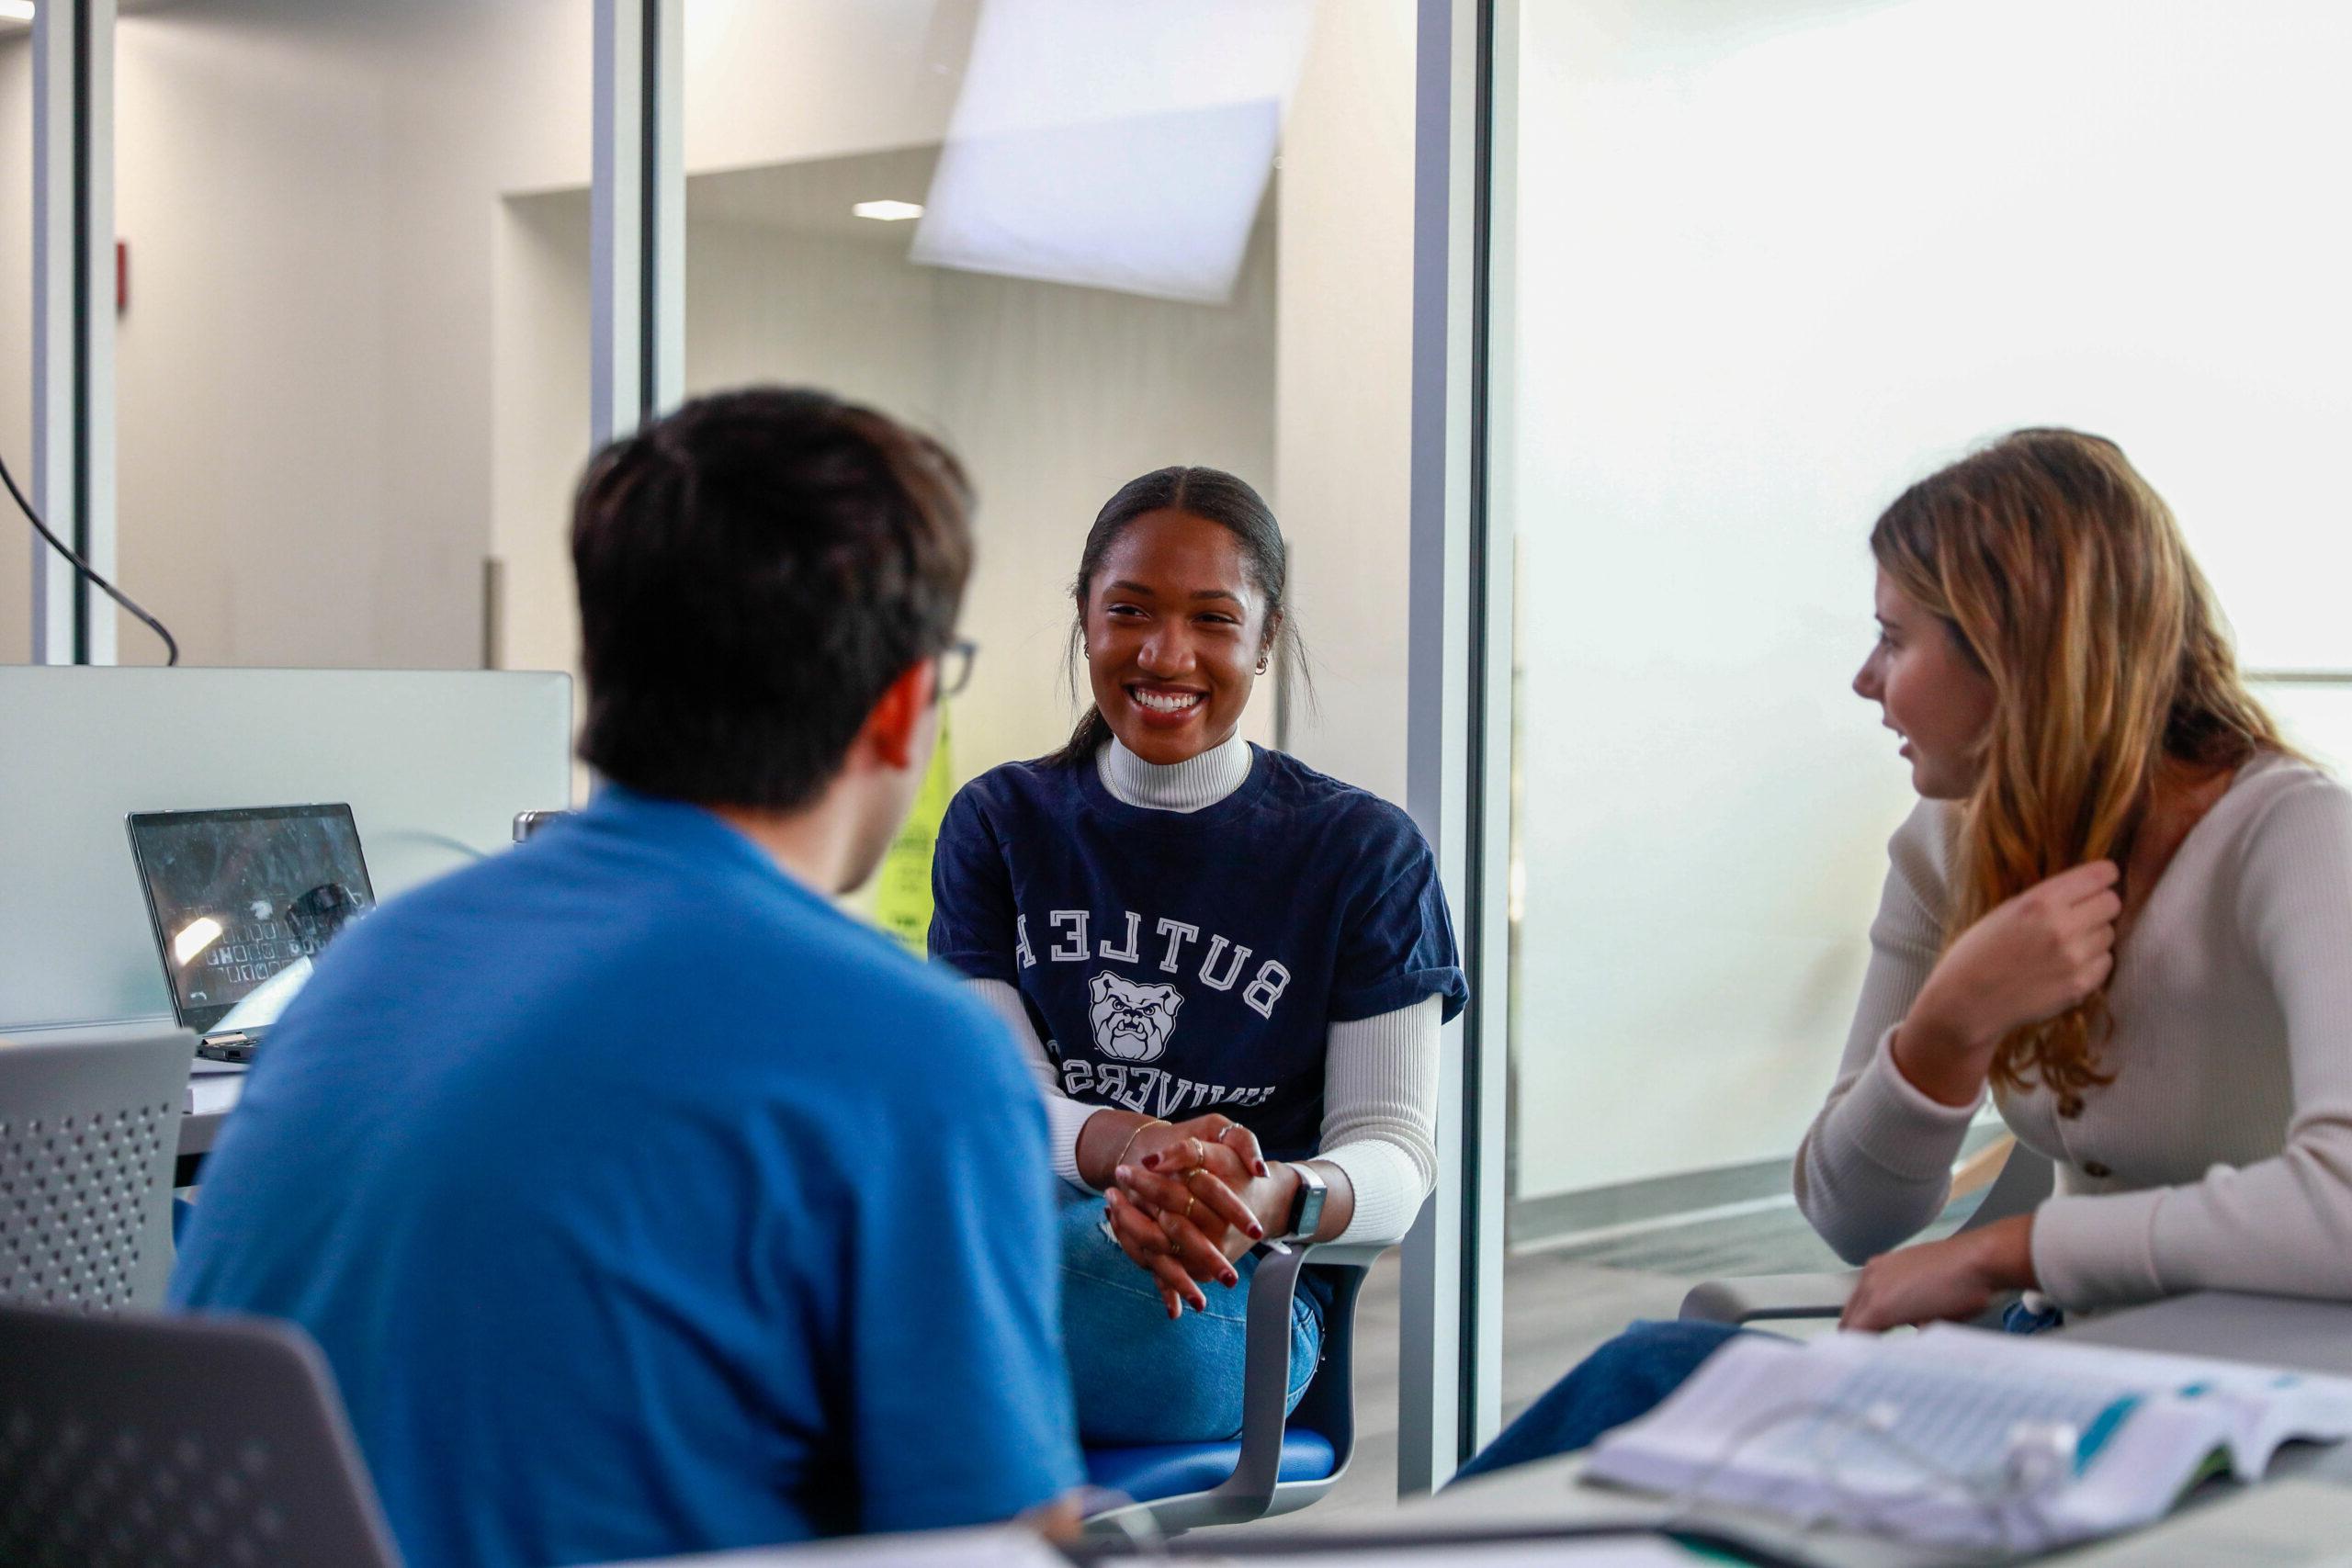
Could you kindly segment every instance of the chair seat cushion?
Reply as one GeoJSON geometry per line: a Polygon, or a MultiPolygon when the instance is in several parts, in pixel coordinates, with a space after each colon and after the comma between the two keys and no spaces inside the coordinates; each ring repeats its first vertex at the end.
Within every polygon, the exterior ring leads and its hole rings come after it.
{"type": "MultiPolygon", "coordinates": [[[[1238,1440],[1226,1442],[1091,1448],[1084,1452],[1091,1483],[1144,1502],[1209,1490],[1229,1478],[1238,1465],[1241,1446],[1238,1440]]],[[[1279,1473],[1282,1483],[1329,1478],[1336,1463],[1334,1446],[1327,1437],[1294,1427],[1285,1434],[1279,1473]]]]}

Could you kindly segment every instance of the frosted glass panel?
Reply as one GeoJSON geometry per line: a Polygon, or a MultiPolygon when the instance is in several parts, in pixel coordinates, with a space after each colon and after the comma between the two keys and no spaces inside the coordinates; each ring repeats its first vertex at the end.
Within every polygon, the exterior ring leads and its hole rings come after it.
{"type": "Polygon", "coordinates": [[[560,673],[23,667],[0,671],[0,929],[8,934],[0,976],[0,1031],[168,1015],[170,1005],[124,822],[130,812],[341,802],[352,807],[379,900],[510,846],[515,813],[566,805],[570,788],[571,680],[560,673]]]}
{"type": "MultiPolygon", "coordinates": [[[[1168,464],[1200,463],[1238,473],[1271,501],[1291,541],[1294,621],[1316,653],[1318,704],[1280,705],[1269,682],[1244,717],[1245,733],[1395,799],[1404,791],[1415,8],[1406,0],[1187,0],[1180,6],[1069,5],[1064,0],[683,0],[686,197],[685,385],[692,394],[762,380],[823,386],[925,426],[957,449],[978,490],[978,557],[963,622],[982,652],[955,713],[951,771],[959,778],[1058,746],[1075,716],[1064,689],[1069,585],[1093,513],[1127,479],[1168,464]]],[[[514,551],[512,638],[520,657],[568,659],[571,628],[559,540],[514,551]]],[[[565,394],[517,381],[506,403],[518,429],[556,429],[565,394]]],[[[571,268],[585,276],[584,236],[571,268]]]]}
{"type": "MultiPolygon", "coordinates": [[[[2215,9],[2058,0],[1794,1],[1777,5],[1567,4],[1521,6],[1518,189],[1496,194],[1517,225],[1512,466],[1522,596],[1517,1192],[1525,1199],[1787,1156],[1827,1085],[1861,971],[1887,837],[1911,801],[1892,739],[1846,685],[1870,641],[1869,523],[1903,485],[1986,436],[2023,423],[2070,423],[2118,438],[2175,505],[2256,668],[2352,670],[2352,624],[2338,602],[2352,568],[2339,441],[2352,423],[2352,325],[2342,165],[2352,121],[2337,76],[2352,48],[2352,13],[2317,3],[2215,9]]],[[[2352,754],[2352,699],[2301,684],[2269,692],[2316,752],[2352,754]]]]}
{"type": "MultiPolygon", "coordinates": [[[[115,179],[129,287],[116,305],[119,560],[125,586],[174,628],[187,665],[464,669],[514,662],[499,644],[494,553],[565,533],[566,489],[544,481],[534,437],[557,448],[567,482],[589,451],[586,289],[537,265],[550,219],[514,209],[530,194],[587,182],[592,154],[592,3],[574,0],[175,0],[123,7],[115,31],[115,179]],[[506,390],[518,380],[542,391],[568,415],[560,431],[523,429],[506,390]]],[[[124,662],[158,661],[155,640],[126,619],[119,641],[124,662]]]]}

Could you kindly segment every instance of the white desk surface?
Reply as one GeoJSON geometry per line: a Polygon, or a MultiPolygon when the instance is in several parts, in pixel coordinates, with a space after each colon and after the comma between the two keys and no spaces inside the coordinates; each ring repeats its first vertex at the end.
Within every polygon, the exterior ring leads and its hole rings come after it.
{"type": "Polygon", "coordinates": [[[178,1139],[178,1154],[182,1157],[206,1153],[211,1148],[221,1124],[241,1096],[245,1076],[241,1069],[217,1070],[217,1065],[199,1061],[190,1078],[190,1101],[181,1120],[178,1139]]]}
{"type": "MultiPolygon", "coordinates": [[[[2048,1559],[2081,1568],[2184,1568],[2188,1564],[2352,1564],[2352,1445],[2290,1448],[2274,1460],[2269,1481],[2252,1488],[2210,1483],[2167,1520],[2138,1534],[2076,1548],[2048,1559]]],[[[2352,1305],[2205,1292],[2106,1315],[2064,1332],[2087,1342],[2238,1359],[2352,1375],[2352,1305]]],[[[1661,1500],[1581,1482],[1582,1459],[1572,1456],[1518,1467],[1447,1488],[1437,1496],[1404,1506],[1375,1527],[1439,1537],[1464,1528],[1593,1522],[1658,1522],[1668,1511],[1661,1500]]],[[[1713,1524],[1792,1557],[1834,1568],[1939,1568],[1987,1560],[1835,1530],[1801,1531],[1769,1516],[1711,1508],[1693,1521],[1713,1524]]],[[[1298,1518],[1301,1530],[1364,1529],[1365,1519],[1318,1521],[1311,1511],[1298,1518]]]]}

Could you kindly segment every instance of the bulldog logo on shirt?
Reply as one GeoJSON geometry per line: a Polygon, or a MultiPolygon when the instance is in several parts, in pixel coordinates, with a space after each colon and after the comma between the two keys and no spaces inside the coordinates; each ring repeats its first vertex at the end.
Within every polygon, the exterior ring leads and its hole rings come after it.
{"type": "Polygon", "coordinates": [[[1107,971],[1094,975],[1090,984],[1090,1015],[1097,1047],[1105,1055],[1125,1062],[1150,1062],[1163,1055],[1183,997],[1172,985],[1136,985],[1107,971]]]}

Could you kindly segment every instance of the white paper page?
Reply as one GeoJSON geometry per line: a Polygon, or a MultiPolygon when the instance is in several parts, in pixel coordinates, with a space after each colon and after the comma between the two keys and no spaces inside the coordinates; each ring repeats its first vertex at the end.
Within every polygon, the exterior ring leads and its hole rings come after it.
{"type": "MultiPolygon", "coordinates": [[[[820,1542],[773,1550],[761,1550],[660,1560],[658,1568],[1068,1568],[1068,1561],[1031,1532],[1018,1528],[993,1527],[985,1529],[948,1529],[820,1542]]],[[[637,1563],[634,1568],[657,1568],[656,1562],[637,1563]]]]}
{"type": "Polygon", "coordinates": [[[2212,1400],[2227,1412],[2233,1472],[2245,1482],[2258,1479],[2279,1444],[2294,1437],[2331,1442],[2352,1435],[2352,1379],[2255,1364],[2070,1342],[2061,1337],[2012,1336],[1946,1325],[1929,1328],[1910,1343],[1910,1352],[1947,1362],[2007,1370],[2012,1376],[2041,1376],[2056,1368],[2064,1375],[2103,1375],[2147,1391],[2212,1400]]]}
{"type": "MultiPolygon", "coordinates": [[[[1668,1540],[1650,1536],[1614,1536],[1592,1540],[1563,1539],[1493,1543],[1449,1545],[1442,1540],[1353,1551],[1284,1553],[1278,1559],[1283,1568],[1545,1568],[1565,1563],[1572,1568],[1686,1568],[1714,1560],[1702,1557],[1668,1540]]],[[[1269,1560],[1206,1557],[1187,1560],[1204,1565],[1231,1564],[1233,1568],[1259,1568],[1269,1560]]]]}
{"type": "Polygon", "coordinates": [[[1922,1540],[2027,1550],[2156,1517],[2170,1505],[2177,1480],[2222,1440],[2222,1412],[2138,1401],[2120,1379],[2068,1375],[2042,1368],[2028,1378],[1915,1353],[1918,1347],[1844,1335],[1801,1349],[1741,1340],[1724,1349],[1653,1415],[1602,1439],[1587,1469],[1590,1477],[1798,1517],[1826,1516],[1861,1529],[1922,1540]],[[2112,1461],[2094,1472],[2044,1461],[2030,1488],[2018,1480],[2019,1450],[2035,1431],[2078,1435],[2086,1468],[2108,1452],[2112,1461]]]}

